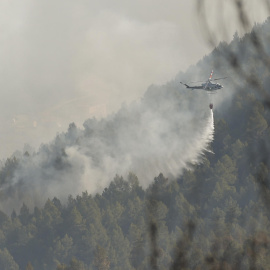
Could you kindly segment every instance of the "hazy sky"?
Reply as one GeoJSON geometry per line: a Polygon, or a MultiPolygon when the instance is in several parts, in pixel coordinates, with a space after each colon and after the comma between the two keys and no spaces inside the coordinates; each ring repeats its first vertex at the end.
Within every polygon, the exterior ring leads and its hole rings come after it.
{"type": "MultiPolygon", "coordinates": [[[[162,1],[158,0],[118,1],[101,0],[97,1],[75,0],[0,0],[0,82],[1,128],[0,133],[1,147],[0,158],[7,158],[17,149],[21,150],[26,142],[35,147],[52,139],[57,132],[65,131],[71,121],[80,126],[88,118],[93,116],[102,117],[118,109],[124,101],[128,103],[141,97],[150,84],[162,84],[173,79],[179,71],[185,71],[189,65],[194,64],[212,49],[205,43],[196,13],[196,0],[174,0],[162,1]]],[[[221,1],[207,0],[206,5],[212,29],[219,33],[218,38],[223,39],[223,31],[218,31],[224,26],[228,27],[228,40],[233,34],[238,28],[229,4],[233,1],[223,1],[223,6],[218,6],[221,1]]],[[[264,0],[247,0],[246,4],[252,21],[263,22],[267,16],[265,9],[259,6],[264,0]]]]}

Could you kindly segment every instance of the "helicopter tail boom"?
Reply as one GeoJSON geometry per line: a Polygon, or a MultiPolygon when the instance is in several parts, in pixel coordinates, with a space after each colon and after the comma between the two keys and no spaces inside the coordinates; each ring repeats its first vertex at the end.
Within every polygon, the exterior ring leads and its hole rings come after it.
{"type": "Polygon", "coordinates": [[[193,88],[188,85],[184,83],[180,82],[182,84],[186,86],[186,88],[193,88]]]}

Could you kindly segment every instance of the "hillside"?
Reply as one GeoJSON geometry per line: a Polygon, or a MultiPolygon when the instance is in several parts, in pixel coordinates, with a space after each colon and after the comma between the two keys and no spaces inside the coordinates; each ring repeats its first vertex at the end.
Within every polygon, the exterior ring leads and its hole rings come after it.
{"type": "MultiPolygon", "coordinates": [[[[256,25],[251,33],[239,38],[237,33],[230,44],[222,43],[209,55],[205,57],[185,73],[179,73],[175,79],[165,85],[149,87],[143,98],[143,105],[124,107],[110,121],[90,119],[85,122],[85,130],[80,130],[72,123],[67,133],[58,136],[52,144],[42,147],[39,153],[24,153],[20,156],[7,159],[0,172],[1,200],[2,210],[0,214],[0,269],[23,269],[57,270],[110,269],[270,269],[270,218],[269,169],[270,109],[267,97],[270,92],[270,70],[261,55],[262,51],[269,55],[270,18],[262,25],[256,25]],[[44,205],[35,204],[38,198],[29,198],[29,192],[50,184],[54,173],[62,172],[57,188],[70,184],[67,178],[77,185],[78,180],[68,156],[67,146],[80,148],[96,134],[104,141],[113,140],[116,147],[110,148],[104,143],[112,157],[117,149],[121,148],[121,158],[125,159],[126,149],[119,139],[118,132],[139,141],[141,132],[131,133],[129,128],[130,122],[123,116],[132,115],[134,122],[138,121],[142,109],[149,114],[156,110],[164,125],[173,135],[176,129],[178,136],[167,137],[161,132],[162,141],[157,141],[160,146],[158,164],[165,164],[150,182],[144,172],[139,170],[140,178],[134,171],[124,175],[110,175],[111,182],[102,191],[90,192],[86,190],[63,198],[62,193],[44,193],[51,194],[44,205]],[[226,74],[231,78],[224,83],[223,94],[209,97],[214,104],[214,138],[203,155],[193,155],[196,160],[193,164],[180,156],[186,157],[190,151],[197,152],[207,146],[203,145],[195,150],[191,147],[184,151],[180,143],[172,144],[173,140],[197,139],[196,135],[207,123],[204,116],[209,112],[209,98],[205,92],[190,92],[179,85],[180,80],[192,78],[193,74],[206,77],[213,66],[216,74],[226,74]],[[24,172],[22,162],[35,161],[34,157],[46,157],[46,165],[43,161],[42,173],[30,176],[41,177],[45,181],[27,182],[27,173],[18,176],[18,172],[24,172]],[[20,202],[26,199],[31,206],[25,203],[10,214],[3,209],[14,199],[20,202]],[[164,141],[169,148],[177,157],[172,159],[163,148],[164,141]],[[259,39],[262,50],[258,50],[253,46],[254,36],[259,39]],[[223,55],[238,56],[234,66],[223,55]],[[185,161],[180,170],[174,168],[177,160],[185,161]],[[113,125],[119,118],[124,124],[115,129],[113,125]],[[51,164],[47,157],[54,157],[51,164]],[[39,187],[31,183],[43,183],[39,187]],[[247,79],[244,74],[250,74],[247,79]]],[[[97,145],[91,141],[92,153],[87,153],[98,165],[102,155],[97,145]]],[[[156,159],[152,159],[157,152],[152,152],[150,147],[144,162],[149,162],[146,170],[155,169],[156,159]]],[[[138,154],[144,149],[140,149],[132,160],[138,162],[144,157],[138,154]]],[[[100,174],[94,174],[90,183],[99,183],[95,178],[100,174]]],[[[130,143],[127,151],[132,151],[134,147],[130,143]]],[[[142,146],[147,147],[147,140],[142,146]]]]}

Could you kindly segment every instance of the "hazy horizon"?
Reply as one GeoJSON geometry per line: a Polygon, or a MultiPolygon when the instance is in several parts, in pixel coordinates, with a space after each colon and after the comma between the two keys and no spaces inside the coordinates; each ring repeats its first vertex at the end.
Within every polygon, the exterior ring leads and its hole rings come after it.
{"type": "MultiPolygon", "coordinates": [[[[127,3],[121,0],[112,4],[108,1],[93,2],[79,1],[73,2],[24,0],[26,1],[1,2],[1,21],[2,30],[0,55],[1,65],[0,73],[1,97],[1,126],[0,137],[2,144],[1,159],[9,157],[14,151],[23,149],[24,145],[28,144],[36,148],[42,143],[50,142],[59,132],[67,131],[69,123],[74,122],[79,126],[87,119],[94,116],[100,118],[118,110],[122,103],[128,103],[140,99],[151,84],[161,85],[171,80],[181,71],[185,71],[190,65],[194,64],[213,49],[206,44],[196,13],[196,1],[168,1],[165,6],[154,1],[127,3]]],[[[250,0],[245,3],[252,11],[251,21],[263,22],[267,16],[262,9],[252,9],[256,2],[250,0]]],[[[228,21],[228,42],[236,30],[240,32],[234,19],[228,21]]],[[[209,5],[209,18],[216,13],[217,6],[209,5]]],[[[230,4],[224,10],[224,16],[230,16],[230,4]]],[[[217,18],[213,16],[213,29],[218,29],[217,18]]],[[[218,38],[222,40],[224,33],[218,33],[218,38]]]]}

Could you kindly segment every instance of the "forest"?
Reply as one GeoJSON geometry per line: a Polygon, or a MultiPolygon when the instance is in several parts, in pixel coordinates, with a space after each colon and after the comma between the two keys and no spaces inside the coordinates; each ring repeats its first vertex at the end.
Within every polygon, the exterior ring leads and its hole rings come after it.
{"type": "MultiPolygon", "coordinates": [[[[170,95],[175,99],[180,99],[182,89],[179,83],[180,79],[191,77],[195,73],[207,74],[212,68],[220,74],[228,74],[230,79],[225,82],[222,91],[226,91],[226,87],[232,89],[232,96],[220,110],[214,106],[214,139],[210,146],[210,150],[205,152],[200,163],[190,165],[175,180],[161,171],[147,188],[143,188],[135,172],[130,172],[126,178],[117,174],[111,176],[113,180],[102,192],[91,194],[86,190],[76,196],[69,195],[65,202],[56,197],[47,198],[45,205],[31,208],[24,202],[19,211],[13,210],[11,214],[4,211],[0,211],[0,269],[5,270],[53,270],[86,270],[179,269],[270,269],[270,174],[269,170],[270,116],[270,105],[264,97],[270,94],[270,69],[262,60],[260,53],[253,48],[254,37],[259,38],[265,52],[270,54],[270,17],[264,23],[253,27],[252,31],[240,38],[236,32],[231,43],[222,42],[213,51],[184,73],[180,72],[175,79],[162,86],[149,87],[144,99],[155,99],[157,103],[163,103],[163,96],[170,95]],[[250,80],[244,80],[224,58],[227,52],[233,52],[237,57],[237,64],[245,70],[250,70],[250,80]]],[[[19,157],[14,156],[7,159],[1,167],[0,175],[1,201],[5,200],[3,189],[12,179],[14,171],[19,165],[19,157]]],[[[24,152],[25,156],[32,154],[24,152]]]]}

